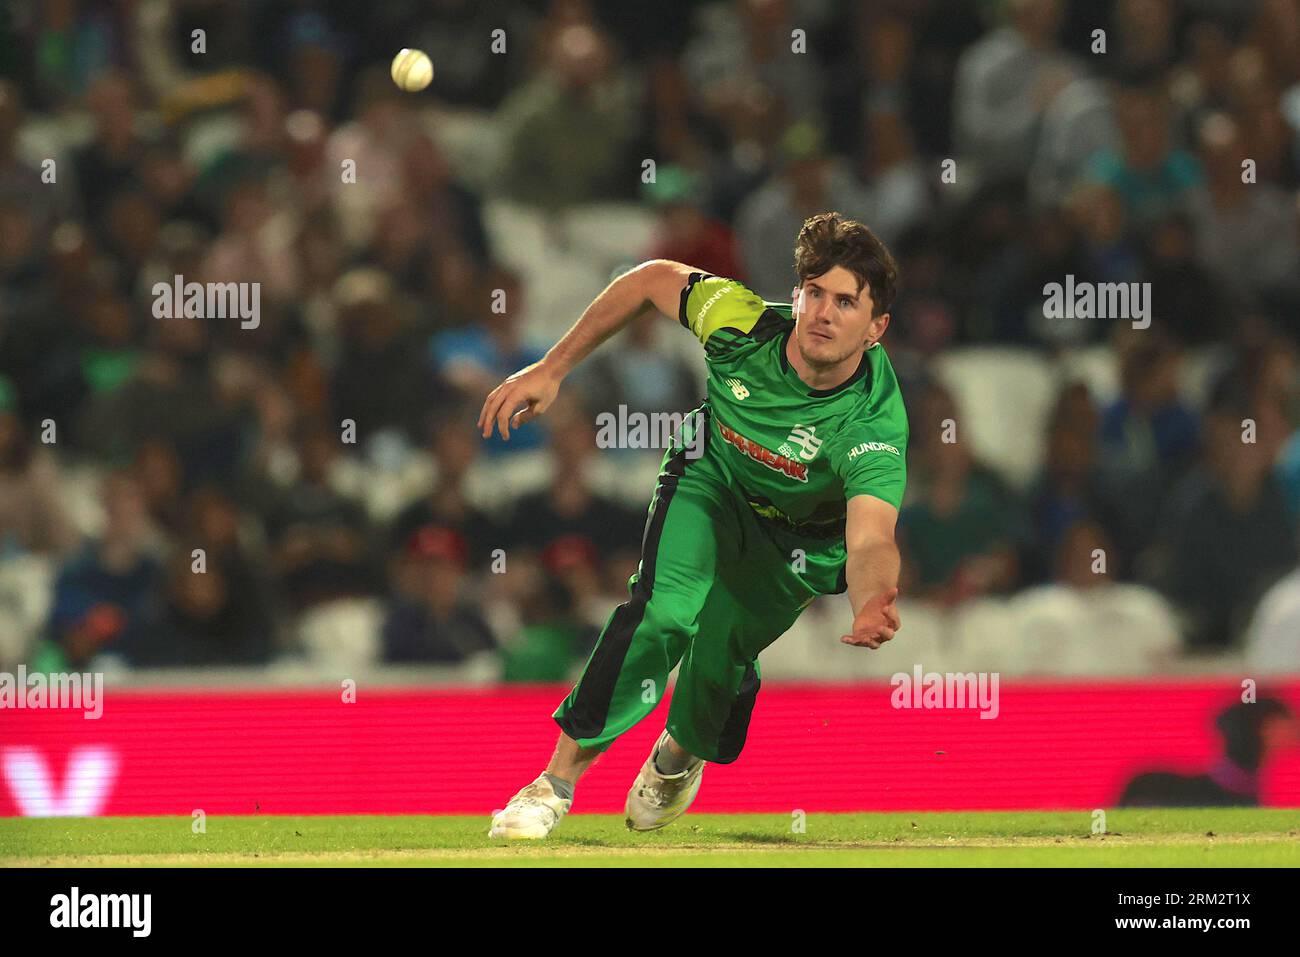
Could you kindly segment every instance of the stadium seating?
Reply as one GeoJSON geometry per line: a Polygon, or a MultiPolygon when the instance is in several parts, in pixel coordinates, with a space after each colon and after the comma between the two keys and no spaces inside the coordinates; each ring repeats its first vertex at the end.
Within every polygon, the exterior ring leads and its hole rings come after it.
{"type": "Polygon", "coordinates": [[[961,415],[957,425],[959,441],[968,438],[978,458],[999,471],[1013,485],[1024,488],[1035,478],[1043,457],[1045,427],[1060,379],[1059,375],[1041,354],[1024,349],[992,347],[971,347],[952,351],[935,359],[935,375],[953,394],[961,415]]]}

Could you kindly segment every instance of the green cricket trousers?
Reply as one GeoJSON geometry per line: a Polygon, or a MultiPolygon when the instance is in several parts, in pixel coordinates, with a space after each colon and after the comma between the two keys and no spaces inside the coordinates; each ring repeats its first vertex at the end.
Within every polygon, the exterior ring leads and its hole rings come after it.
{"type": "Polygon", "coordinates": [[[759,653],[788,630],[804,607],[819,594],[794,571],[792,560],[764,532],[750,506],[719,477],[719,469],[705,457],[690,461],[679,448],[666,453],[649,511],[638,570],[629,580],[629,598],[610,615],[578,683],[553,714],[561,729],[582,746],[604,748],[654,710],[666,690],[669,673],[680,662],[666,728],[681,748],[712,763],[731,763],[741,754],[760,682],[759,653]]]}

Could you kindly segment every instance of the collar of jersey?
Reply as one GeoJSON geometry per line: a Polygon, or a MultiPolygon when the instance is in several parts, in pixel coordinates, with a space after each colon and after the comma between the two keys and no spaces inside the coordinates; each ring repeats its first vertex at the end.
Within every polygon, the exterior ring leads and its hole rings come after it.
{"type": "Polygon", "coordinates": [[[857,369],[848,379],[836,386],[828,389],[810,389],[794,369],[790,366],[786,351],[789,339],[793,332],[793,325],[791,329],[781,336],[778,353],[781,367],[788,381],[808,396],[818,398],[835,395],[849,388],[867,376],[870,370],[869,349],[864,351],[857,369]]]}

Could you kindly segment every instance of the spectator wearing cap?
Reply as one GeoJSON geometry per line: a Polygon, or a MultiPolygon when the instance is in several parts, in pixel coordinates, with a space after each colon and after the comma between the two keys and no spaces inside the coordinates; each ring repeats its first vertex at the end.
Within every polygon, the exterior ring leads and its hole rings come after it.
{"type": "Polygon", "coordinates": [[[604,597],[608,592],[598,549],[590,538],[581,534],[566,534],[551,540],[540,552],[541,565],[549,577],[562,584],[568,596],[567,607],[576,620],[586,621],[590,624],[602,624],[612,610],[610,603],[604,597]]]}
{"type": "Polygon", "coordinates": [[[452,529],[437,525],[427,525],[414,531],[406,541],[400,560],[398,594],[393,600],[383,627],[384,660],[391,663],[428,663],[457,664],[476,654],[496,647],[491,629],[466,595],[466,561],[468,550],[464,537],[452,529]]]}

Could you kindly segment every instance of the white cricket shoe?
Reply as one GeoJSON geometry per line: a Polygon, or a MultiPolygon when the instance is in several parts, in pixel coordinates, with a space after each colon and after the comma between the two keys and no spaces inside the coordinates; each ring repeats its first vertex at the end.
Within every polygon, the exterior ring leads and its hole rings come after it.
{"type": "Polygon", "coordinates": [[[560,798],[544,772],[534,781],[521,790],[493,817],[489,833],[489,837],[515,839],[541,839],[549,835],[572,805],[572,800],[560,798]]]}
{"type": "Polygon", "coordinates": [[[629,829],[643,831],[662,828],[678,818],[689,808],[699,790],[705,762],[701,760],[692,767],[673,775],[662,775],[655,766],[655,757],[669,735],[666,730],[659,739],[634,782],[628,794],[626,806],[626,824],[629,829]]]}

